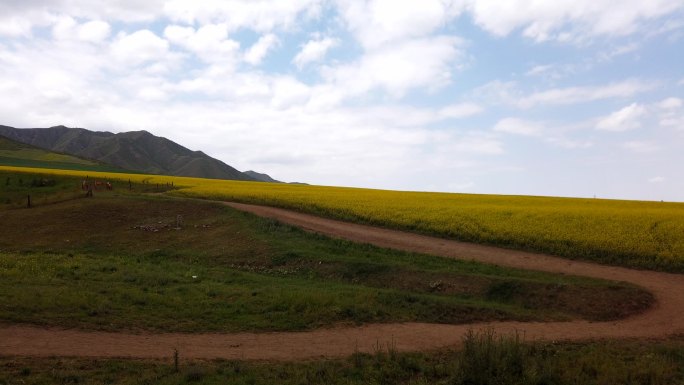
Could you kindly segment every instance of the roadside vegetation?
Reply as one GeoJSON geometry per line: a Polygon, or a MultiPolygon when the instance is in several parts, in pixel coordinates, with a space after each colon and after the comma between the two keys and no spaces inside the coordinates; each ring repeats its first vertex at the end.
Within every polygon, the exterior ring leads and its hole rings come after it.
{"type": "Polygon", "coordinates": [[[371,385],[375,384],[504,385],[607,385],[622,384],[655,385],[675,385],[684,383],[684,341],[680,338],[668,342],[658,341],[647,344],[637,341],[596,342],[580,344],[523,342],[520,337],[501,337],[485,331],[465,336],[463,350],[426,353],[398,353],[390,347],[379,347],[374,354],[357,353],[346,359],[295,363],[271,363],[228,361],[223,360],[186,362],[179,351],[179,366],[175,366],[171,351],[167,360],[143,360],[55,358],[0,358],[0,385],[19,384],[168,384],[243,384],[247,385],[294,384],[358,384],[371,385]]]}
{"type": "MultiPolygon", "coordinates": [[[[684,204],[680,203],[513,196],[408,192],[220,180],[110,173],[94,173],[59,170],[52,170],[57,175],[91,175],[102,178],[139,181],[146,180],[151,183],[174,183],[173,195],[214,200],[227,200],[276,206],[333,218],[394,228],[459,240],[552,254],[564,257],[596,261],[601,263],[684,273],[684,204]]],[[[36,172],[41,170],[4,167],[7,172],[36,172]]]]}

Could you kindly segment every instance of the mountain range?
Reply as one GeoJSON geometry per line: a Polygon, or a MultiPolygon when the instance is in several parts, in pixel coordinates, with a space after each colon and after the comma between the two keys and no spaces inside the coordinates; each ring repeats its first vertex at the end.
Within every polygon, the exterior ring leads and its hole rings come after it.
{"type": "Polygon", "coordinates": [[[23,129],[0,125],[0,135],[18,142],[55,152],[93,160],[124,169],[143,173],[221,179],[252,181],[278,182],[269,176],[252,171],[244,173],[217,159],[211,157],[200,151],[193,151],[166,138],[156,136],[146,131],[136,131],[117,133],[93,131],[81,128],[72,128],[63,126],[23,129]]]}

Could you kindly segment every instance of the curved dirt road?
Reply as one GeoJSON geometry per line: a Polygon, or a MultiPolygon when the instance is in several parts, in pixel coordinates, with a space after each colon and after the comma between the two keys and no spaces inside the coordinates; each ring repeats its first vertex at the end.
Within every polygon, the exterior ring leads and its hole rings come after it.
{"type": "Polygon", "coordinates": [[[184,358],[207,358],[281,360],[294,360],[348,356],[356,351],[372,352],[379,347],[392,346],[400,351],[428,350],[449,346],[457,346],[468,329],[490,328],[500,333],[522,332],[527,339],[562,340],[582,340],[600,338],[625,338],[636,337],[655,338],[684,333],[684,275],[645,271],[580,262],[544,255],[471,244],[332,220],[275,208],[234,203],[225,203],[234,208],[277,220],[323,234],[378,246],[460,259],[475,260],[509,267],[585,276],[632,283],[643,287],[653,293],[656,299],[655,306],[643,313],[620,321],[602,322],[579,321],[542,323],[516,322],[496,322],[459,325],[426,324],[422,323],[374,324],[359,327],[324,329],[307,332],[244,333],[228,334],[137,334],[93,332],[14,325],[0,326],[0,355],[159,358],[171,356],[175,347],[184,358]]]}

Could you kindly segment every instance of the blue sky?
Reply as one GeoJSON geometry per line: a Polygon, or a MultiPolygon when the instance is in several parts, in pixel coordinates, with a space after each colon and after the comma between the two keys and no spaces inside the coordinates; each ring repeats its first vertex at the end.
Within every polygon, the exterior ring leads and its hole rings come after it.
{"type": "Polygon", "coordinates": [[[255,169],[282,180],[320,184],[394,189],[506,194],[547,195],[684,201],[684,1],[663,0],[614,2],[603,0],[514,1],[474,0],[296,0],[290,1],[182,0],[120,1],[50,0],[3,0],[0,5],[0,123],[20,127],[72,126],[115,132],[144,129],[220,159],[241,170],[255,169]]]}

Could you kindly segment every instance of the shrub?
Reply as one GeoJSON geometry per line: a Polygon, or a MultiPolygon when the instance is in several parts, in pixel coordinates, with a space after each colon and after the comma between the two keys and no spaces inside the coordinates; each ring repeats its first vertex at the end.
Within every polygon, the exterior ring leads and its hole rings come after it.
{"type": "Polygon", "coordinates": [[[523,343],[518,333],[512,336],[498,336],[491,330],[476,333],[471,330],[465,336],[463,342],[463,350],[457,368],[454,384],[465,385],[484,385],[495,384],[506,385],[536,383],[531,366],[534,365],[531,355],[531,347],[523,343]]]}

